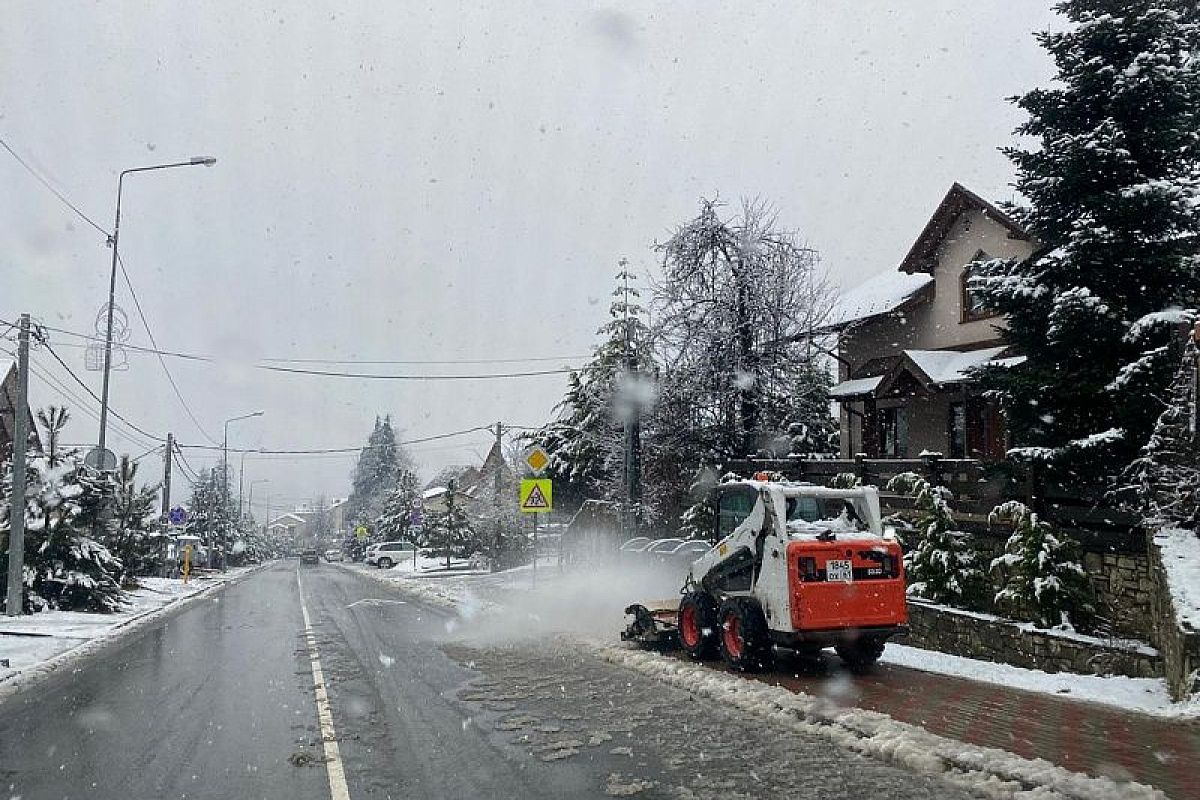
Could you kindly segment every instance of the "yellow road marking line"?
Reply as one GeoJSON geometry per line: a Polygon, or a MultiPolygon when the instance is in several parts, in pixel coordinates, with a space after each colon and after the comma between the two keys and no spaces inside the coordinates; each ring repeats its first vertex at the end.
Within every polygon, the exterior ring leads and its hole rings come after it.
{"type": "Polygon", "coordinates": [[[319,723],[331,796],[332,800],[350,800],[344,769],[336,736],[330,703],[308,610],[305,604],[302,583],[299,572],[297,572],[297,583],[304,625],[305,638],[312,669],[319,723]]]}

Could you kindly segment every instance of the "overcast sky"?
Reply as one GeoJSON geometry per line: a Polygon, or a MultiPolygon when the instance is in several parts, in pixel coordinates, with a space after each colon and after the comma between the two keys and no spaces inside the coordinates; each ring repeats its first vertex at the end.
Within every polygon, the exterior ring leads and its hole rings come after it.
{"type": "MultiPolygon", "coordinates": [[[[0,34],[0,137],[93,220],[110,230],[119,170],[206,154],[219,164],[132,176],[126,183],[120,249],[158,344],[165,349],[214,356],[216,363],[167,360],[184,396],[207,433],[220,441],[224,419],[261,408],[265,417],[230,425],[231,447],[312,448],[360,445],[378,414],[389,413],[408,439],[495,422],[535,425],[544,421],[566,385],[563,376],[467,382],[388,382],[271,374],[250,367],[260,357],[432,361],[566,357],[586,354],[604,318],[618,258],[627,257],[641,275],[655,268],[651,245],[695,213],[700,196],[761,196],[820,252],[834,282],[848,287],[897,264],[953,180],[993,199],[1011,199],[1012,168],[996,147],[1009,143],[1020,116],[1005,98],[1048,80],[1051,65],[1030,34],[1055,24],[1047,3],[1033,0],[749,3],[689,1],[595,5],[582,2],[413,3],[388,2],[282,3],[277,11],[236,0],[77,3],[9,0],[0,34]]],[[[90,334],[106,297],[110,253],[102,236],[68,210],[5,151],[0,154],[0,320],[28,312],[47,325],[90,334]]],[[[174,395],[155,356],[130,352],[128,370],[113,374],[112,407],[153,434],[173,431],[184,444],[207,444],[174,395]]],[[[267,478],[255,493],[282,507],[316,494],[345,495],[353,458],[250,458],[246,480],[267,478]]],[[[412,447],[427,476],[440,466],[481,460],[486,433],[412,447]]],[[[528,370],[558,366],[559,361],[342,368],[424,374],[528,370]]],[[[99,394],[100,373],[85,371],[83,340],[51,331],[51,346],[99,394]]],[[[71,442],[95,441],[94,408],[72,400],[71,442]]],[[[117,302],[130,314],[131,343],[149,345],[128,292],[119,281],[117,302]]],[[[45,349],[34,353],[34,367],[83,394],[45,349]]],[[[113,430],[112,449],[139,455],[154,445],[113,430]]],[[[64,402],[42,378],[34,376],[33,403],[64,402]]],[[[193,467],[212,465],[215,453],[184,450],[193,467]]],[[[143,463],[146,479],[159,479],[161,459],[143,463]]]]}

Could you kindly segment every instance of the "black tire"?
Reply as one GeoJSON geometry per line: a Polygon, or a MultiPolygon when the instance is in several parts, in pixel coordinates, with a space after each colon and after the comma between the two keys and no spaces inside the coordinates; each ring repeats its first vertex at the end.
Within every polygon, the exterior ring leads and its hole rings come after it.
{"type": "Polygon", "coordinates": [[[389,557],[384,557],[377,560],[377,564],[379,568],[386,569],[390,569],[394,566],[394,562],[389,557]]]}
{"type": "Polygon", "coordinates": [[[837,645],[835,650],[851,672],[856,675],[870,674],[873,666],[882,654],[886,643],[885,639],[874,637],[864,637],[853,641],[837,645]]]}
{"type": "Polygon", "coordinates": [[[718,607],[715,601],[704,592],[691,592],[684,596],[680,603],[677,621],[681,646],[693,660],[707,660],[716,656],[719,645],[718,607]]]}
{"type": "Polygon", "coordinates": [[[718,616],[720,648],[723,658],[732,669],[743,672],[757,672],[770,669],[774,663],[774,651],[764,615],[758,602],[750,598],[736,597],[727,600],[721,605],[718,616]]]}

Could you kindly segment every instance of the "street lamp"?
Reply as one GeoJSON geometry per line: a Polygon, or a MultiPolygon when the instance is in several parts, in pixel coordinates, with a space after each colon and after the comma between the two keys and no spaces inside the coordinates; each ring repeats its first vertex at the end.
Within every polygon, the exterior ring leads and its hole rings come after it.
{"type": "MultiPolygon", "coordinates": [[[[260,417],[264,415],[264,410],[257,411],[227,419],[224,423],[224,428],[222,450],[222,477],[223,493],[226,504],[230,501],[228,473],[228,428],[230,423],[256,417],[260,417]]],[[[239,498],[239,517],[240,515],[240,496],[239,498]]]]}
{"type": "Polygon", "coordinates": [[[108,241],[112,249],[112,255],[110,275],[110,288],[108,301],[100,415],[98,441],[98,462],[103,468],[106,437],[110,376],[116,279],[119,256],[118,247],[123,179],[128,174],[179,167],[200,165],[210,167],[216,163],[216,158],[209,156],[196,156],[186,161],[133,168],[122,171],[119,175],[115,218],[113,232],[108,241]]]}

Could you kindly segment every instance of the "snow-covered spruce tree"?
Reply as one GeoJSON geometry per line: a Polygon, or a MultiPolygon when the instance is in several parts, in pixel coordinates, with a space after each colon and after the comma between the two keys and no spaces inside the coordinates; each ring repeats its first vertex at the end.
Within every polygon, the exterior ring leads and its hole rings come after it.
{"type": "Polygon", "coordinates": [[[353,525],[363,524],[373,527],[382,511],[385,500],[394,487],[402,471],[414,469],[414,464],[404,447],[397,442],[391,420],[388,416],[381,419],[377,417],[371,434],[356,463],[352,476],[352,488],[347,503],[347,517],[353,525]]]}
{"type": "Polygon", "coordinates": [[[904,557],[909,595],[934,602],[966,609],[981,609],[986,599],[987,585],[980,557],[973,546],[970,535],[955,528],[952,511],[948,503],[950,492],[945,487],[932,485],[916,473],[909,472],[897,475],[888,482],[887,490],[912,496],[917,506],[916,539],[911,548],[907,548],[904,557]]]}
{"type": "Polygon", "coordinates": [[[1125,485],[1131,489],[1137,509],[1149,527],[1156,528],[1172,525],[1194,530],[1200,529],[1200,450],[1193,427],[1196,417],[1194,386],[1197,364],[1200,353],[1194,342],[1189,339],[1166,399],[1166,405],[1140,455],[1127,472],[1125,485]]]}
{"type": "Polygon", "coordinates": [[[188,534],[199,536],[203,546],[225,553],[231,552],[236,538],[236,511],[231,500],[223,470],[216,468],[210,470],[201,470],[190,497],[188,518],[185,529],[188,534]]]}
{"type": "Polygon", "coordinates": [[[122,455],[114,476],[115,482],[114,503],[105,543],[123,566],[121,581],[123,585],[136,576],[149,575],[157,568],[161,549],[156,517],[154,511],[159,485],[137,486],[138,464],[130,459],[128,455],[122,455]]]}
{"type": "Polygon", "coordinates": [[[466,558],[484,549],[484,543],[462,507],[462,500],[458,493],[456,481],[452,480],[447,488],[445,509],[430,511],[425,514],[421,532],[420,546],[432,550],[439,556],[444,558],[446,567],[450,567],[452,557],[466,558]]]}
{"type": "Polygon", "coordinates": [[[377,531],[381,541],[410,540],[412,532],[418,524],[414,516],[414,510],[418,507],[420,499],[420,490],[416,473],[409,469],[401,470],[395,486],[386,499],[380,516],[377,523],[377,531]]]}
{"type": "Polygon", "coordinates": [[[993,597],[997,608],[1012,617],[1033,622],[1037,627],[1090,630],[1095,617],[1091,588],[1085,571],[1078,559],[1078,544],[1060,531],[1055,531],[1026,506],[1018,501],[1008,501],[996,507],[989,516],[989,522],[1003,521],[1012,523],[1014,529],[1006,544],[1004,553],[992,561],[991,567],[1002,575],[1005,584],[993,597]]]}
{"type": "Polygon", "coordinates": [[[541,445],[551,457],[545,474],[555,480],[556,504],[571,508],[588,499],[624,500],[623,438],[625,417],[643,418],[653,405],[655,368],[649,345],[650,335],[644,322],[636,276],[622,259],[609,311],[609,320],[596,331],[599,340],[589,361],[568,375],[568,391],[556,408],[554,420],[526,437],[529,442],[541,445]]]}
{"type": "MultiPolygon", "coordinates": [[[[52,609],[109,612],[120,610],[123,596],[118,580],[122,565],[103,545],[93,539],[82,512],[86,491],[82,478],[87,469],[74,457],[56,455],[58,466],[51,466],[47,455],[31,450],[27,455],[25,528],[24,610],[29,611],[52,609]]],[[[12,470],[10,459],[3,469],[4,480],[0,502],[0,526],[7,532],[10,527],[12,470]]],[[[7,551],[0,580],[7,591],[7,551]]]]}
{"type": "Polygon", "coordinates": [[[1176,359],[1170,343],[1178,308],[1196,308],[1200,293],[1200,122],[1200,12],[1194,0],[1066,0],[1055,6],[1069,23],[1063,31],[1036,34],[1058,68],[1053,86],[1026,93],[1015,101],[1030,117],[1016,132],[1036,140],[1034,147],[1006,149],[1018,172],[1015,186],[1029,203],[1011,210],[1042,245],[1025,263],[989,261],[974,284],[987,306],[1007,316],[1003,340],[1028,359],[1015,368],[983,370],[983,382],[1001,398],[1015,442],[1048,467],[1050,479],[1101,492],[1105,481],[1128,465],[1151,432],[1176,359]]]}
{"type": "Polygon", "coordinates": [[[758,202],[743,202],[738,215],[723,220],[719,202],[702,199],[699,216],[678,228],[658,249],[662,257],[662,278],[655,286],[653,335],[661,375],[659,399],[647,443],[646,468],[661,494],[674,494],[679,507],[686,505],[687,478],[699,463],[719,464],[744,455],[786,455],[797,447],[809,452],[829,446],[828,378],[823,378],[823,360],[807,339],[829,310],[831,295],[817,272],[819,259],[815,251],[802,245],[795,233],[782,229],[770,209],[758,202]]]}

